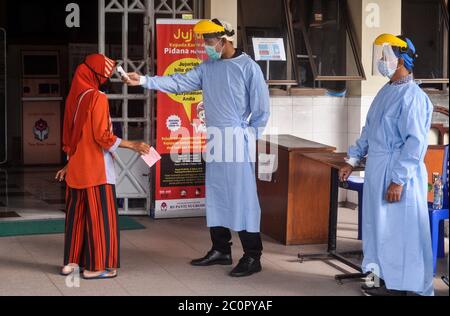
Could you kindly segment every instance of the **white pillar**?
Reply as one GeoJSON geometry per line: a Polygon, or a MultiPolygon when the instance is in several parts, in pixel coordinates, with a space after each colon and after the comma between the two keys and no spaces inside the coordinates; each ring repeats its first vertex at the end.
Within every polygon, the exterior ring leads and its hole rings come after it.
{"type": "Polygon", "coordinates": [[[237,40],[237,34],[238,12],[238,5],[237,0],[205,0],[205,18],[211,19],[216,18],[223,20],[233,25],[236,31],[236,42],[234,43],[236,46],[237,40]]]}
{"type": "Polygon", "coordinates": [[[99,31],[98,46],[98,52],[102,54],[105,54],[105,30],[106,32],[105,23],[105,0],[98,0],[98,27],[99,31]]]}
{"type": "Polygon", "coordinates": [[[401,35],[402,5],[402,1],[382,0],[362,0],[363,6],[362,44],[362,61],[364,66],[367,71],[367,81],[362,83],[362,95],[376,95],[376,94],[386,82],[386,78],[378,76],[376,77],[372,76],[372,65],[373,43],[376,37],[383,33],[390,33],[396,35],[401,35]]]}
{"type": "Polygon", "coordinates": [[[366,74],[367,80],[360,83],[352,84],[350,93],[354,96],[374,96],[386,82],[386,78],[372,76],[372,59],[373,43],[376,37],[383,33],[389,33],[400,36],[401,32],[402,8],[401,1],[383,0],[348,0],[349,5],[352,18],[355,26],[358,39],[359,49],[362,61],[366,74]]]}

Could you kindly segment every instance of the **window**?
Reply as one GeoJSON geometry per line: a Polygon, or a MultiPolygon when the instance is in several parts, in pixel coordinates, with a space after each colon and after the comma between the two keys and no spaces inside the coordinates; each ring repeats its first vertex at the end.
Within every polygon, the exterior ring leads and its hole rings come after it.
{"type": "MultiPolygon", "coordinates": [[[[345,90],[347,80],[365,80],[365,74],[357,48],[355,32],[350,17],[346,0],[240,0],[240,13],[239,22],[242,42],[240,46],[249,54],[253,56],[253,49],[251,45],[251,37],[284,37],[288,60],[284,63],[276,63],[270,67],[271,79],[277,80],[269,80],[269,84],[278,85],[280,81],[291,82],[295,79],[295,84],[301,87],[315,88],[320,87],[335,90],[345,90]]],[[[266,63],[260,64],[265,74],[266,63]]]]}
{"type": "Polygon", "coordinates": [[[415,45],[419,56],[414,68],[415,77],[423,82],[426,87],[431,87],[440,88],[448,86],[448,25],[449,21],[447,0],[403,0],[402,5],[402,30],[403,34],[411,38],[415,45]],[[427,12],[427,14],[422,13],[427,12]]]}
{"type": "Polygon", "coordinates": [[[296,86],[295,76],[290,47],[290,38],[284,1],[276,0],[240,0],[239,3],[239,40],[238,47],[254,58],[254,54],[252,38],[283,38],[288,61],[273,61],[269,63],[269,69],[266,61],[258,61],[264,74],[265,78],[269,78],[269,83],[275,84],[290,83],[296,86]]]}
{"type": "Polygon", "coordinates": [[[345,89],[345,81],[352,80],[365,80],[364,70],[357,52],[354,31],[350,20],[346,1],[342,0],[288,0],[292,23],[297,61],[301,85],[312,87],[320,86],[332,89],[345,89]]]}

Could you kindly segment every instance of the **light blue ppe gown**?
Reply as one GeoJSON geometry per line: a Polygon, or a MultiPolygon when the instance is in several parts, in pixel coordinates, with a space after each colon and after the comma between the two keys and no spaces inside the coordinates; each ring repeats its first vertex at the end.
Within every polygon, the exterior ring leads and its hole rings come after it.
{"type": "Polygon", "coordinates": [[[386,282],[386,287],[391,290],[410,291],[425,296],[434,295],[433,282],[433,264],[427,198],[428,179],[424,159],[427,150],[428,135],[431,125],[433,106],[428,97],[411,78],[407,81],[400,84],[388,84],[381,89],[371,106],[361,137],[354,146],[349,149],[349,157],[359,160],[367,155],[367,159],[363,203],[363,250],[364,254],[363,267],[364,272],[372,272],[386,282]],[[386,192],[392,182],[404,186],[400,203],[388,203],[385,199],[386,192]]]}
{"type": "Polygon", "coordinates": [[[235,231],[260,232],[260,222],[261,212],[257,193],[255,171],[256,139],[261,136],[270,116],[270,100],[268,88],[260,68],[248,55],[243,54],[235,58],[205,62],[185,74],[178,74],[162,77],[146,77],[145,88],[159,90],[163,92],[177,94],[199,90],[203,90],[203,95],[206,118],[208,146],[206,156],[206,203],[207,223],[208,227],[225,227],[235,231]],[[226,142],[227,136],[232,142],[226,142]]]}

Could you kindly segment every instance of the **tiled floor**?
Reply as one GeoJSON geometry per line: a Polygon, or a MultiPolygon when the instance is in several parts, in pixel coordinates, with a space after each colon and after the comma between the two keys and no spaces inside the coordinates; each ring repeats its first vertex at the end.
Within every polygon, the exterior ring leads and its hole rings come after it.
{"type": "Polygon", "coordinates": [[[54,177],[58,168],[54,167],[28,167],[24,168],[13,168],[0,172],[0,221],[40,219],[45,219],[64,218],[64,214],[62,211],[65,207],[64,196],[65,198],[65,189],[64,185],[55,181],[54,177]],[[16,218],[6,217],[7,212],[17,213],[20,217],[16,218]]]}
{"type": "MultiPolygon", "coordinates": [[[[308,253],[322,252],[326,249],[324,245],[286,247],[264,236],[263,272],[245,279],[235,279],[227,275],[231,267],[218,266],[203,268],[192,267],[188,264],[191,259],[201,256],[210,248],[209,233],[202,218],[167,220],[156,221],[149,218],[137,218],[146,228],[145,230],[125,231],[121,233],[121,260],[122,266],[119,277],[113,280],[95,281],[81,281],[79,287],[68,287],[65,278],[58,275],[59,266],[62,262],[63,250],[63,235],[51,235],[0,238],[0,295],[181,295],[194,296],[213,295],[262,296],[317,295],[360,296],[359,283],[351,282],[339,286],[334,280],[334,275],[348,270],[340,263],[333,261],[313,261],[300,264],[297,260],[297,252],[308,253]]],[[[10,206],[6,208],[0,208],[0,212],[16,210],[23,218],[45,218],[60,217],[64,215],[60,210],[64,205],[48,203],[43,200],[53,201],[60,199],[64,189],[59,185],[52,182],[53,170],[42,170],[23,174],[9,175],[10,190],[17,192],[28,192],[32,195],[21,198],[0,196],[0,200],[10,206]]],[[[356,240],[356,212],[348,209],[340,209],[339,223],[339,250],[344,251],[360,250],[362,244],[356,240]]],[[[234,233],[233,258],[236,263],[242,254],[240,243],[234,233]]],[[[437,276],[435,283],[437,295],[448,295],[448,288],[437,276]]],[[[446,270],[446,259],[439,262],[439,277],[446,270]]]]}

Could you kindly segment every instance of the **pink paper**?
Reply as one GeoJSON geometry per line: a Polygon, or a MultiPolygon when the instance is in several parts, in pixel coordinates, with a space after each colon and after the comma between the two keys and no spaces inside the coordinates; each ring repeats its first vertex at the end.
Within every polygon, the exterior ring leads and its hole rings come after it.
{"type": "Polygon", "coordinates": [[[160,159],[161,161],[161,157],[157,151],[152,147],[151,146],[150,152],[149,154],[141,156],[142,158],[150,168],[154,166],[160,159]]]}

